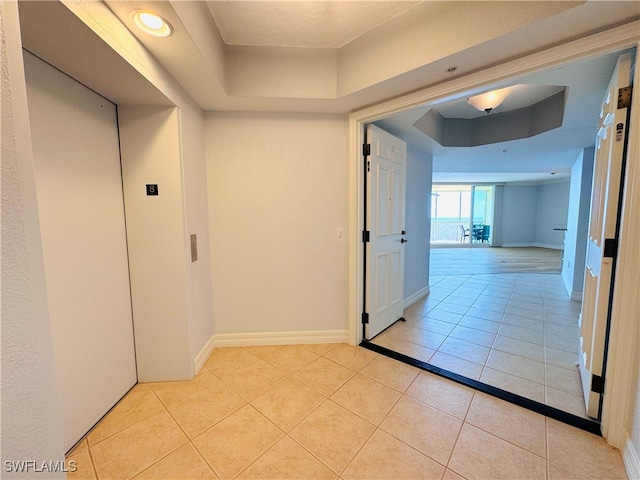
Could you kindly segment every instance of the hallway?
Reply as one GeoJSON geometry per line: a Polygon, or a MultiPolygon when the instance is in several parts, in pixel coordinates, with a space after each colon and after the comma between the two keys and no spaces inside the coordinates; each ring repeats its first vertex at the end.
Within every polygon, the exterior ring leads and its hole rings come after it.
{"type": "Polygon", "coordinates": [[[373,339],[374,343],[442,368],[582,417],[586,417],[577,362],[579,335],[577,320],[580,310],[579,303],[568,300],[559,274],[519,274],[455,275],[432,277],[430,294],[404,311],[407,322],[398,322],[373,339]]]}
{"type": "Polygon", "coordinates": [[[601,438],[364,349],[343,344],[228,348],[216,349],[198,375],[192,381],[138,384],[87,436],[66,459],[77,463],[78,471],[69,474],[69,479],[137,478],[164,479],[413,479],[457,480],[464,479],[577,479],[590,478],[627,479],[619,452],[601,438]]]}
{"type": "Polygon", "coordinates": [[[534,247],[504,248],[457,248],[432,248],[430,256],[430,293],[405,310],[405,322],[398,322],[373,339],[374,343],[458,374],[508,391],[587,419],[578,367],[579,330],[577,326],[581,303],[569,300],[559,272],[561,251],[534,247]]]}

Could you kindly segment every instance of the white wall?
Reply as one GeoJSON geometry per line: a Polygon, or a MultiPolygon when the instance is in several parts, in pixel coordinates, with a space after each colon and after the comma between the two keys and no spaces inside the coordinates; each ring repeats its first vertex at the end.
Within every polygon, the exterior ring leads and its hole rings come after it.
{"type": "Polygon", "coordinates": [[[541,246],[549,248],[559,248],[562,246],[564,235],[562,231],[554,231],[553,228],[566,228],[569,197],[569,188],[570,184],[569,179],[557,182],[540,184],[538,187],[537,198],[536,221],[536,228],[534,242],[537,246],[541,246]]]}
{"type": "Polygon", "coordinates": [[[404,298],[409,299],[420,292],[427,293],[429,282],[430,232],[430,209],[433,159],[431,155],[415,149],[408,145],[407,158],[406,203],[406,212],[405,223],[408,242],[405,246],[404,291],[404,298]]]}
{"type": "Polygon", "coordinates": [[[346,116],[293,114],[208,113],[205,126],[214,312],[214,327],[216,334],[228,334],[344,330],[346,336],[347,322],[347,242],[352,241],[347,238],[347,154],[348,132],[346,116]],[[345,237],[337,239],[337,228],[345,229],[345,237]]]}
{"type": "Polygon", "coordinates": [[[335,98],[337,89],[337,52],[333,49],[321,48],[307,49],[303,48],[265,47],[237,45],[226,45],[228,90],[229,95],[265,97],[318,98],[335,98]]]}
{"type": "MultiPolygon", "coordinates": [[[[187,266],[187,306],[185,312],[186,318],[176,318],[188,331],[184,332],[190,344],[189,357],[196,370],[210,351],[208,344],[213,330],[210,281],[211,277],[209,255],[207,250],[208,224],[203,128],[204,120],[202,111],[178,83],[116,17],[111,9],[101,2],[68,2],[63,5],[82,21],[87,24],[113,52],[128,64],[125,71],[135,70],[142,80],[134,84],[119,82],[117,77],[101,70],[105,66],[98,63],[87,68],[86,56],[64,56],[71,64],[65,65],[75,73],[82,74],[84,83],[119,105],[120,110],[144,103],[138,98],[158,98],[157,92],[161,92],[164,105],[173,104],[180,109],[180,120],[176,131],[181,159],[175,164],[182,177],[180,204],[173,207],[182,208],[185,221],[179,226],[183,247],[182,254],[187,266]],[[189,235],[194,233],[198,236],[199,261],[189,263],[189,235]],[[104,77],[109,78],[105,85],[104,77]],[[141,96],[140,88],[145,90],[141,96]]],[[[183,288],[177,284],[176,289],[183,288]]]]}
{"type": "Polygon", "coordinates": [[[70,449],[137,381],[121,169],[117,122],[116,106],[78,82],[25,51],[25,70],[41,232],[53,345],[56,382],[65,438],[65,448],[70,449]]]}
{"type": "Polygon", "coordinates": [[[139,381],[187,380],[193,375],[189,330],[189,301],[188,296],[186,242],[184,231],[185,223],[178,109],[174,107],[140,107],[126,106],[119,109],[120,138],[122,157],[122,167],[130,267],[131,290],[135,331],[136,360],[139,381]],[[157,184],[158,196],[147,196],[145,184],[157,184]]]}
{"type": "MultiPolygon", "coordinates": [[[[583,160],[584,152],[580,152],[572,166],[570,181],[569,202],[567,216],[567,229],[565,238],[564,257],[561,274],[567,292],[571,296],[574,291],[574,287],[578,287],[575,283],[574,276],[575,262],[578,237],[577,239],[579,213],[581,193],[583,160]]],[[[579,290],[582,291],[582,285],[579,290]]]]}
{"type": "Polygon", "coordinates": [[[566,290],[575,301],[581,299],[584,281],[586,251],[590,205],[590,199],[593,170],[594,147],[583,150],[573,164],[571,172],[569,202],[567,218],[567,228],[562,275],[566,290]]]}
{"type": "Polygon", "coordinates": [[[198,109],[182,106],[181,111],[181,136],[184,199],[186,214],[186,228],[185,235],[197,234],[198,258],[195,262],[188,261],[188,281],[189,285],[191,353],[195,361],[202,354],[206,355],[206,345],[213,334],[213,317],[211,295],[211,272],[209,242],[207,187],[204,140],[204,114],[198,109]]]}
{"type": "MultiPolygon", "coordinates": [[[[2,460],[62,460],[64,456],[62,430],[58,418],[53,366],[51,336],[47,305],[35,189],[33,182],[34,175],[22,59],[22,50],[18,12],[14,2],[4,0],[0,5],[2,16],[2,116],[2,257],[2,403],[2,460]]],[[[184,369],[192,372],[198,346],[206,344],[212,330],[210,275],[207,246],[208,224],[204,159],[203,114],[181,88],[122,25],[115,21],[112,12],[103,4],[92,2],[82,5],[94,8],[93,15],[85,16],[79,4],[65,4],[94,28],[113,49],[145,75],[143,83],[153,90],[159,89],[180,106],[185,129],[177,132],[182,150],[185,198],[176,208],[186,210],[187,220],[179,228],[183,252],[186,256],[188,233],[195,233],[206,242],[201,244],[200,260],[187,267],[189,281],[187,315],[177,319],[190,326],[181,332],[191,345],[181,362],[191,366],[184,369]]],[[[120,98],[137,99],[140,91],[132,91],[133,86],[120,83],[121,90],[112,90],[109,97],[118,104],[120,98]]],[[[33,472],[22,475],[3,472],[3,476],[32,478],[33,472]]],[[[77,66],[80,71],[96,72],[85,65],[77,66]]],[[[85,83],[92,88],[94,78],[85,77],[85,83]]],[[[81,63],[83,56],[66,56],[81,63]]],[[[64,474],[52,474],[50,478],[64,478],[64,474]]]]}
{"type": "Polygon", "coordinates": [[[583,150],[581,183],[580,196],[580,205],[578,213],[578,220],[576,229],[577,237],[577,244],[575,252],[574,285],[573,292],[583,292],[586,257],[588,233],[591,204],[591,196],[595,154],[595,147],[590,147],[583,150]]]}
{"type": "MultiPolygon", "coordinates": [[[[13,2],[3,1],[0,5],[0,44],[2,117],[1,142],[1,195],[2,199],[1,236],[2,265],[1,274],[2,322],[1,353],[2,375],[0,391],[2,417],[1,448],[3,478],[33,478],[33,472],[18,473],[5,471],[5,461],[60,461],[64,459],[63,439],[58,417],[56,391],[54,380],[52,347],[36,197],[33,158],[32,154],[17,5],[13,2]]],[[[65,478],[65,473],[51,473],[47,478],[65,478]]]]}
{"type": "Polygon", "coordinates": [[[506,247],[517,246],[536,246],[561,249],[562,243],[562,232],[553,231],[553,228],[565,228],[567,217],[569,194],[569,181],[558,182],[533,185],[506,184],[504,188],[502,227],[502,246],[506,247]]]}
{"type": "Polygon", "coordinates": [[[507,184],[504,188],[503,207],[502,240],[502,246],[532,245],[535,241],[535,236],[537,220],[537,185],[511,185],[507,184]]]}

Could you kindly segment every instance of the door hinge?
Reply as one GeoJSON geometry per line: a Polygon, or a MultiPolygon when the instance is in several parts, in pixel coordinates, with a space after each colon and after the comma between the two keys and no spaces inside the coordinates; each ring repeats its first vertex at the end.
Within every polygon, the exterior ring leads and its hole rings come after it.
{"type": "Polygon", "coordinates": [[[618,244],[618,240],[615,238],[606,238],[604,242],[603,257],[608,258],[614,258],[617,256],[618,244]]]}
{"type": "Polygon", "coordinates": [[[363,233],[362,238],[363,243],[367,243],[370,242],[370,231],[367,230],[362,232],[363,233]]]}
{"type": "Polygon", "coordinates": [[[362,323],[364,324],[368,324],[369,322],[369,314],[365,312],[366,313],[362,313],[362,323]]]}
{"type": "Polygon", "coordinates": [[[363,144],[363,156],[367,157],[367,156],[371,155],[371,145],[369,144],[363,144]]]}
{"type": "Polygon", "coordinates": [[[618,102],[617,109],[628,108],[631,106],[632,93],[633,87],[629,86],[619,89],[618,94],[618,102]]]}
{"type": "Polygon", "coordinates": [[[604,393],[604,377],[593,374],[592,376],[591,387],[591,391],[595,393],[602,394],[604,393]]]}

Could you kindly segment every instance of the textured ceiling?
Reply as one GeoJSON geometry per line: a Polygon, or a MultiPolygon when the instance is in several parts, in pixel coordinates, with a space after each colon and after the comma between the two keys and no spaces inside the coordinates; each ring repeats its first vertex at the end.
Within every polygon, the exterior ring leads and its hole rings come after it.
{"type": "Polygon", "coordinates": [[[422,2],[414,1],[303,1],[208,1],[207,4],[224,41],[228,45],[240,45],[321,48],[339,48],[365,33],[381,25],[422,2]]]}

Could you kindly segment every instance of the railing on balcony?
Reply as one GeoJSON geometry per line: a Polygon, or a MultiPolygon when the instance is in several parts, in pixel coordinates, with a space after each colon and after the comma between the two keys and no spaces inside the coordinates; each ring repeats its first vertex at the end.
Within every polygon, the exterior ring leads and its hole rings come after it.
{"type": "MultiPolygon", "coordinates": [[[[470,236],[468,230],[469,220],[465,219],[459,220],[455,219],[442,220],[431,218],[431,235],[430,242],[443,244],[452,243],[483,243],[489,239],[486,236],[483,240],[483,229],[484,224],[480,221],[474,221],[473,229],[470,236]],[[468,236],[462,237],[461,225],[463,225],[468,236]]],[[[484,227],[486,230],[490,227],[484,227]]],[[[488,229],[486,233],[488,234],[488,229]]]]}
{"type": "MultiPolygon", "coordinates": [[[[452,243],[461,242],[461,235],[460,226],[461,224],[468,225],[469,221],[467,220],[462,222],[458,220],[454,221],[444,221],[432,218],[431,223],[431,243],[452,243]]],[[[469,237],[467,237],[466,242],[469,242],[469,237]]]]}

